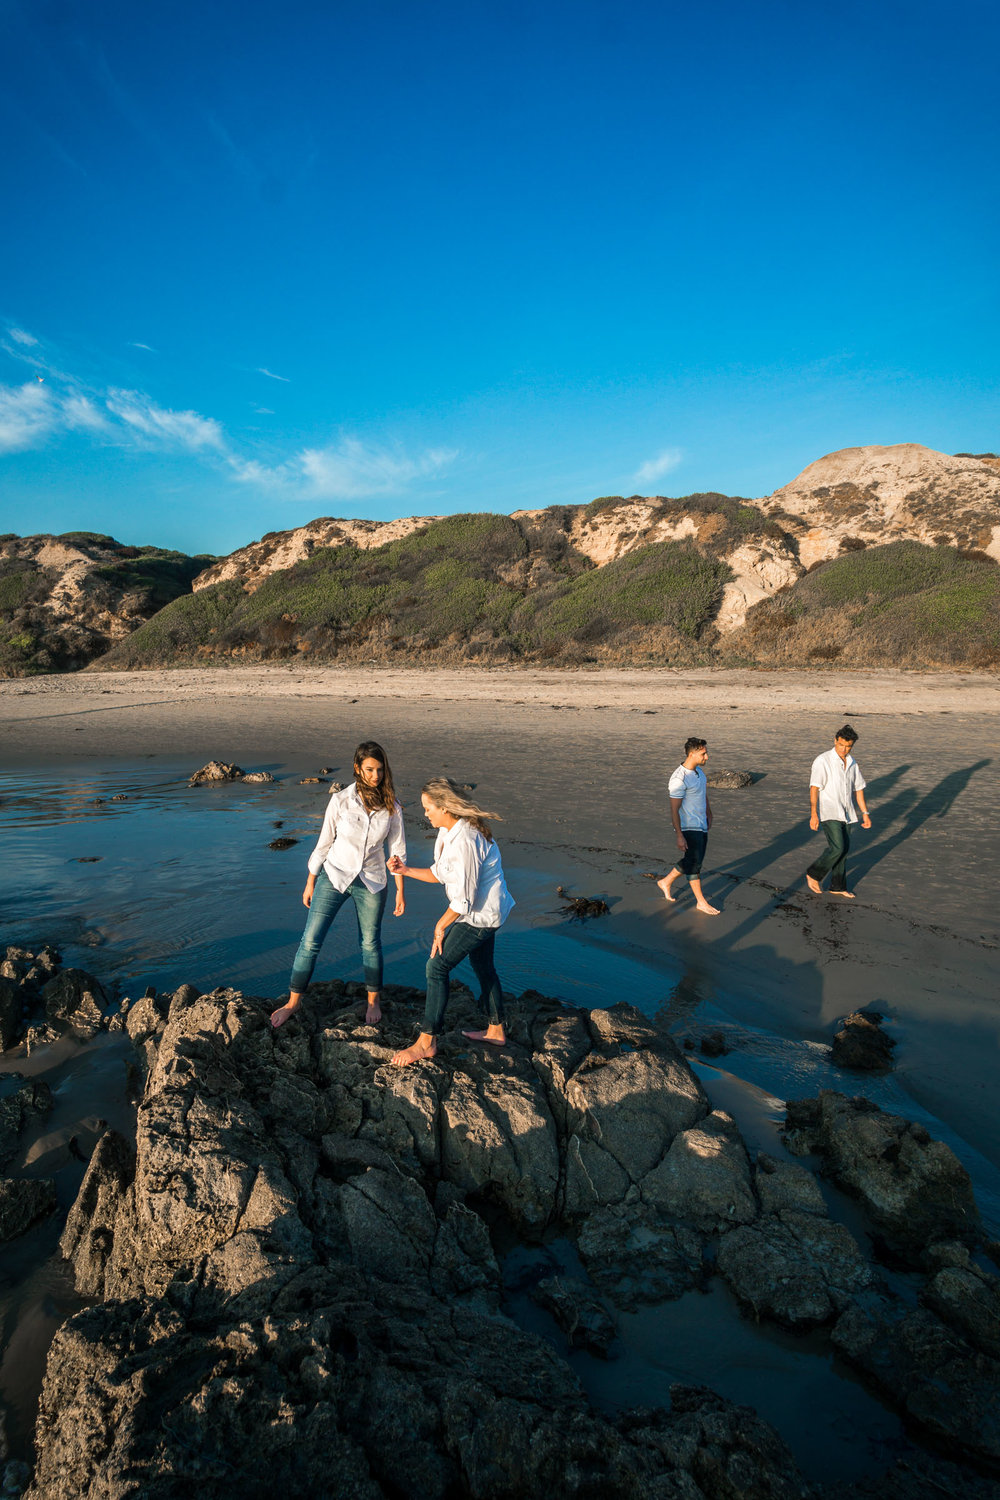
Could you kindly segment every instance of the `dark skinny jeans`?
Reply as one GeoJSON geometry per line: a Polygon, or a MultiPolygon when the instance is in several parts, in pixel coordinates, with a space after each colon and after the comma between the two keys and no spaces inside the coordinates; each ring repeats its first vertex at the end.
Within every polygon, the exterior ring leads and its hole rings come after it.
{"type": "Polygon", "coordinates": [[[429,958],[426,967],[426,1003],[422,1032],[436,1037],[440,1032],[450,992],[450,972],[467,957],[480,985],[481,1001],[487,1011],[491,1025],[503,1024],[503,1008],[502,993],[494,962],[496,929],[477,927],[458,921],[446,929],[441,953],[429,958]]]}
{"type": "Polygon", "coordinates": [[[364,978],[368,991],[381,991],[383,964],[380,928],[387,896],[388,885],[378,892],[370,892],[358,876],[344,892],[338,892],[323,869],[317,878],[303,934],[292,967],[290,990],[295,993],[303,992],[311,979],[322,944],[336,915],[345,902],[352,900],[356,910],[360,933],[364,978]]]}
{"type": "Polygon", "coordinates": [[[834,891],[843,891],[847,889],[846,880],[846,862],[850,844],[850,826],[847,822],[832,820],[823,820],[821,826],[827,838],[827,849],[808,869],[807,874],[821,883],[827,872],[831,874],[830,889],[834,891]]]}

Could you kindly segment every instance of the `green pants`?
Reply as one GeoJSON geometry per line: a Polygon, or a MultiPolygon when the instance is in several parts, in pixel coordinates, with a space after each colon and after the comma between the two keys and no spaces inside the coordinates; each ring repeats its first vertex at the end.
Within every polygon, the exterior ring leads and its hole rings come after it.
{"type": "Polygon", "coordinates": [[[846,822],[834,820],[825,820],[820,824],[827,838],[827,850],[808,868],[807,875],[821,882],[827,873],[831,874],[830,889],[834,891],[846,891],[846,862],[850,844],[850,825],[846,822]]]}

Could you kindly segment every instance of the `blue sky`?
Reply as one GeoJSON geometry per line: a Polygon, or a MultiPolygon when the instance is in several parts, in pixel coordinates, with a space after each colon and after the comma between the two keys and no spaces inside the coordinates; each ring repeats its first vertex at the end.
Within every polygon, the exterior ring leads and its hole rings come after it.
{"type": "Polygon", "coordinates": [[[0,0],[3,52],[0,274],[0,532],[94,530],[194,551],[223,551],[319,515],[385,517],[582,502],[607,493],[767,493],[825,452],[857,444],[917,441],[942,450],[998,450],[998,10],[990,3],[617,3],[384,3],[316,3],[0,0]]]}

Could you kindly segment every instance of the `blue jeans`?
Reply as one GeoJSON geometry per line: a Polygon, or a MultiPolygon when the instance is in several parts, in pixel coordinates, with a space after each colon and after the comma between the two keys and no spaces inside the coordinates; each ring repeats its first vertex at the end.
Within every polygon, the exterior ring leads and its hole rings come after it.
{"type": "Polygon", "coordinates": [[[338,911],[347,900],[353,900],[359,925],[365,984],[369,991],[379,991],[382,985],[383,964],[380,928],[387,896],[388,884],[380,891],[370,892],[358,876],[344,892],[338,892],[322,869],[317,878],[303,934],[292,967],[290,990],[296,993],[303,992],[311,979],[321,946],[338,911]]]}
{"type": "Polygon", "coordinates": [[[494,949],[497,929],[477,927],[458,921],[447,928],[441,952],[428,960],[426,967],[426,1004],[422,1032],[435,1036],[439,1035],[450,991],[450,972],[467,957],[480,985],[481,1001],[487,1010],[491,1025],[503,1024],[502,993],[494,962],[494,949]]]}
{"type": "Polygon", "coordinates": [[[823,820],[821,826],[827,838],[827,849],[809,868],[807,874],[818,881],[822,881],[828,870],[831,875],[830,889],[834,891],[846,891],[846,862],[850,844],[849,824],[843,821],[823,820]]]}

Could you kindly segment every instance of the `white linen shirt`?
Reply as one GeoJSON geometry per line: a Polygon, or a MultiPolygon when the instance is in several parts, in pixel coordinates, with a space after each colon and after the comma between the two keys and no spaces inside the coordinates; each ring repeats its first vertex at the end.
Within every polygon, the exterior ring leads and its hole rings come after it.
{"type": "Polygon", "coordinates": [[[854,792],[865,788],[866,784],[856,761],[850,753],[843,762],[834,747],[816,757],[813,763],[809,785],[819,788],[818,813],[820,821],[837,821],[851,824],[859,821],[854,802],[854,792]]]}
{"type": "Polygon", "coordinates": [[[406,846],[401,807],[397,801],[392,815],[381,808],[369,814],[361,800],[354,782],[330,796],[318,841],[308,861],[309,872],[315,876],[323,869],[337,892],[344,892],[358,876],[369,891],[376,892],[385,888],[387,881],[385,841],[390,855],[398,855],[405,862],[406,846]]]}
{"type": "Polygon", "coordinates": [[[445,888],[450,909],[456,912],[462,922],[477,928],[500,928],[515,904],[506,887],[500,854],[496,841],[490,842],[465,819],[459,819],[451,829],[439,828],[431,870],[445,888]]]}
{"type": "Polygon", "coordinates": [[[707,801],[707,779],[701,766],[688,770],[682,763],[671,775],[668,788],[671,799],[681,799],[680,818],[681,831],[692,830],[708,832],[707,801]]]}

